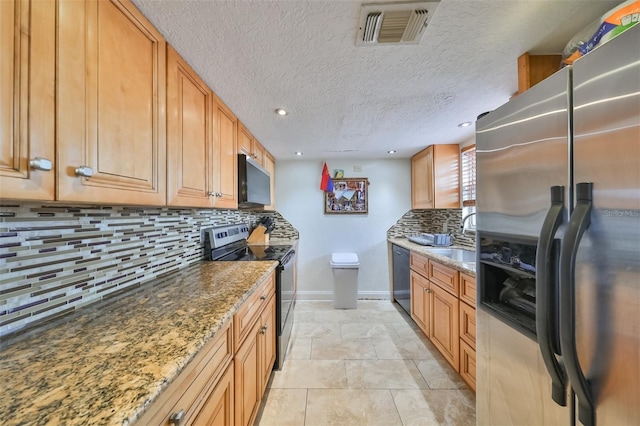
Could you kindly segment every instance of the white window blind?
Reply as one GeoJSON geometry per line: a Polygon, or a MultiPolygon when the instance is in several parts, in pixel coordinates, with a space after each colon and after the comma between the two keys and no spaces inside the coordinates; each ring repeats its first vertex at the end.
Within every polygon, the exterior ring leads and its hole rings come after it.
{"type": "Polygon", "coordinates": [[[476,155],[475,145],[463,148],[461,153],[462,173],[462,194],[463,206],[475,206],[476,202],[476,155]]]}

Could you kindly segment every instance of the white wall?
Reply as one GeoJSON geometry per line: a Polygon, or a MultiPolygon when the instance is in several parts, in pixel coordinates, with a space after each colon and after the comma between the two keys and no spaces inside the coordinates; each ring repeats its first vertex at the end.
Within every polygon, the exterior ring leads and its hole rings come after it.
{"type": "Polygon", "coordinates": [[[334,169],[343,169],[346,177],[365,177],[369,179],[368,207],[369,213],[365,215],[353,214],[323,214],[324,193],[319,188],[323,161],[298,159],[294,160],[277,160],[276,165],[276,208],[300,233],[298,267],[298,299],[332,300],[332,275],[329,263],[331,252],[356,252],[359,258],[358,291],[360,298],[389,298],[389,281],[386,232],[410,207],[411,178],[410,159],[370,160],[326,160],[332,177],[334,169]],[[362,172],[354,172],[354,165],[362,166],[362,172]]]}

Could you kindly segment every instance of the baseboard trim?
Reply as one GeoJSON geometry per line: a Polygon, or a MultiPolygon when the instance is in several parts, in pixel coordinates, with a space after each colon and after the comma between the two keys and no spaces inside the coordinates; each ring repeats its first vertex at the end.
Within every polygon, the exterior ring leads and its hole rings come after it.
{"type": "MultiPolygon", "coordinates": [[[[333,301],[333,292],[329,291],[297,291],[296,300],[323,301],[333,301]]],[[[363,291],[358,293],[357,298],[360,300],[390,300],[390,295],[388,291],[363,291]]]]}

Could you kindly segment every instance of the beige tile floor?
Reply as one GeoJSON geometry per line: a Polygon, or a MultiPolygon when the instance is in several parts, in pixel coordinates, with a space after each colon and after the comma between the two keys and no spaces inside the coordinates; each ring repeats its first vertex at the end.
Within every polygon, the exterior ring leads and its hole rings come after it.
{"type": "Polygon", "coordinates": [[[454,425],[475,425],[475,397],[433,345],[424,337],[407,314],[390,301],[358,301],[358,308],[354,310],[333,310],[331,302],[307,302],[297,302],[289,353],[281,371],[274,372],[256,423],[261,426],[324,426],[379,425],[383,426],[454,425]]]}

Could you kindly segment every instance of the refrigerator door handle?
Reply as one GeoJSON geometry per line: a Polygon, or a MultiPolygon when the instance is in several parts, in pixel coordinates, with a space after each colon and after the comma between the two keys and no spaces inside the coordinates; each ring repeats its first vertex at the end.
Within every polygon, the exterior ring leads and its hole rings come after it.
{"type": "Polygon", "coordinates": [[[578,399],[578,419],[586,426],[595,426],[595,411],[593,397],[590,385],[579,364],[576,345],[575,318],[575,267],[577,251],[584,232],[590,226],[593,194],[593,183],[577,183],[576,188],[576,205],[563,239],[561,251],[560,268],[560,337],[561,350],[572,388],[578,399]]]}
{"type": "Polygon", "coordinates": [[[548,211],[541,230],[536,255],[536,330],[540,351],[547,370],[551,377],[552,383],[551,395],[553,400],[560,406],[566,406],[567,373],[555,355],[561,355],[559,337],[558,321],[559,317],[558,298],[558,255],[557,246],[554,251],[555,235],[562,221],[564,209],[564,186],[554,186],[550,188],[551,194],[551,205],[548,211]]]}

